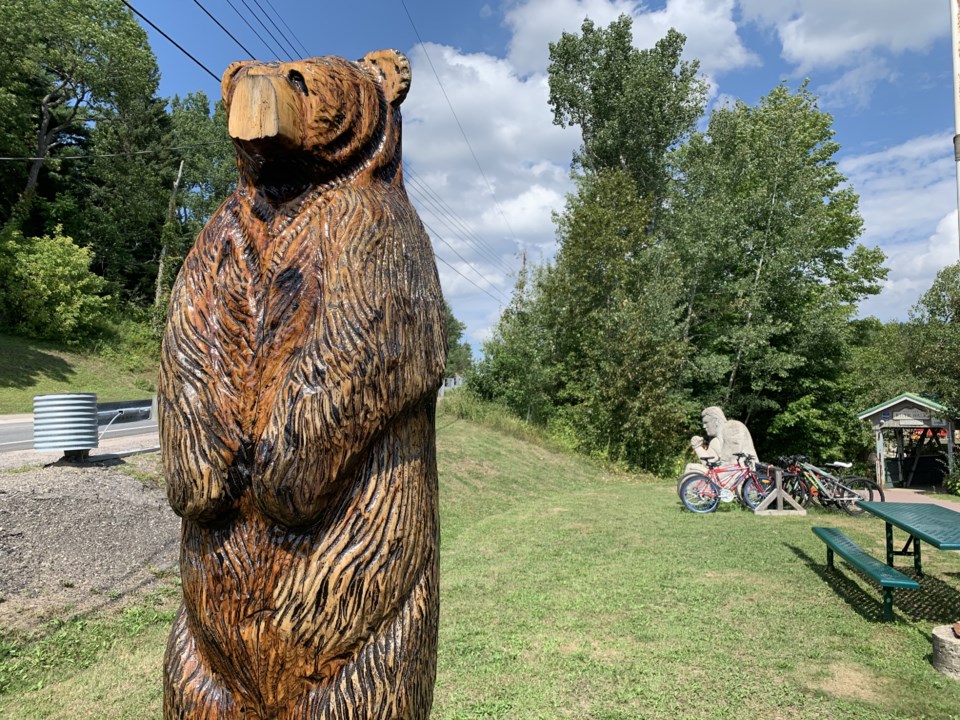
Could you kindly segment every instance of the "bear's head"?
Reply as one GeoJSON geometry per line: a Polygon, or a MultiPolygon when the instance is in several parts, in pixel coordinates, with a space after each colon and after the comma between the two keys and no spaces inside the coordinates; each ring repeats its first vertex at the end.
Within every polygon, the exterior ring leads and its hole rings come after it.
{"type": "Polygon", "coordinates": [[[223,99],[229,116],[229,133],[236,145],[242,184],[274,205],[294,200],[318,186],[325,186],[362,175],[392,179],[400,163],[400,106],[410,88],[410,65],[405,56],[395,50],[380,50],[354,63],[338,57],[317,57],[289,63],[236,62],[229,66],[222,78],[223,99]]]}

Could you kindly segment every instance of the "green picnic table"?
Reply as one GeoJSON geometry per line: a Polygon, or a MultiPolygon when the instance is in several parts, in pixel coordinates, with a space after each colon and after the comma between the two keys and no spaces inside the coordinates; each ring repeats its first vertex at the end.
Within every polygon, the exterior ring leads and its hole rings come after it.
{"type": "Polygon", "coordinates": [[[920,542],[925,542],[941,550],[960,550],[960,512],[938,505],[931,504],[894,502],[859,501],[858,505],[869,513],[883,519],[886,524],[886,560],[888,566],[894,567],[894,556],[900,555],[913,556],[915,569],[918,575],[922,577],[921,555],[920,542]],[[894,526],[909,534],[909,538],[901,550],[895,550],[893,535],[894,526]]]}

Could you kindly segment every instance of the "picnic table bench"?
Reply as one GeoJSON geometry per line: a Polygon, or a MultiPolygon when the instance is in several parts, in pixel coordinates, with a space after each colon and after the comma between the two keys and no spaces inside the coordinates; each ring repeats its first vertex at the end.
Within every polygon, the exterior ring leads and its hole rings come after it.
{"type": "Polygon", "coordinates": [[[920,589],[919,583],[872,556],[857,545],[838,529],[829,527],[813,527],[812,531],[827,545],[827,567],[834,569],[834,551],[851,564],[876,581],[881,586],[883,593],[883,619],[893,620],[893,589],[920,589]]]}
{"type": "Polygon", "coordinates": [[[895,555],[913,555],[915,571],[922,577],[921,551],[920,540],[942,550],[960,550],[960,513],[945,507],[933,504],[894,502],[878,502],[860,501],[858,505],[868,512],[884,520],[886,524],[886,557],[888,566],[893,567],[895,555]],[[909,533],[909,538],[901,550],[894,550],[893,526],[909,533]]]}
{"type": "Polygon", "coordinates": [[[892,620],[892,589],[897,588],[919,589],[919,583],[894,569],[894,556],[912,556],[917,577],[922,578],[921,540],[941,550],[960,550],[960,513],[936,504],[866,501],[857,501],[860,507],[885,521],[886,553],[886,564],[875,558],[855,544],[836,528],[814,527],[813,532],[827,544],[827,564],[832,568],[834,551],[880,584],[884,593],[884,620],[892,620]],[[908,533],[909,537],[905,545],[899,550],[894,548],[893,526],[908,533]]]}

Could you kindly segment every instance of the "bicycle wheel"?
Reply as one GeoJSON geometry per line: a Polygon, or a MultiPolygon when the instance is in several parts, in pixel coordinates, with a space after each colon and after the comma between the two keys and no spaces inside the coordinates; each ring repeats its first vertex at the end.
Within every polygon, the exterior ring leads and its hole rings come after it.
{"type": "Polygon", "coordinates": [[[714,511],[719,504],[720,496],[720,488],[704,475],[692,475],[685,480],[681,488],[680,497],[685,507],[694,513],[708,513],[714,511]]]}
{"type": "Polygon", "coordinates": [[[856,503],[860,500],[873,501],[875,483],[861,477],[847,477],[837,483],[834,500],[837,505],[850,515],[860,515],[866,511],[856,503]]]}
{"type": "MultiPolygon", "coordinates": [[[[881,502],[885,502],[885,495],[883,489],[874,481],[867,478],[855,476],[840,477],[841,484],[850,485],[852,481],[858,484],[865,484],[871,490],[873,495],[870,499],[881,502]]],[[[852,485],[850,486],[855,488],[856,487],[852,485]]]]}
{"type": "Polygon", "coordinates": [[[740,501],[749,509],[752,510],[756,509],[773,489],[775,485],[771,479],[767,476],[753,473],[744,479],[738,488],[740,501]]]}
{"type": "Polygon", "coordinates": [[[805,477],[804,481],[809,492],[811,501],[815,502],[822,507],[827,508],[835,507],[833,500],[825,494],[822,486],[820,484],[824,481],[815,481],[805,477]]]}
{"type": "Polygon", "coordinates": [[[695,476],[699,476],[703,477],[702,473],[694,471],[682,473],[678,480],[677,485],[677,493],[682,499],[681,490],[684,482],[691,477],[695,476]]]}
{"type": "Polygon", "coordinates": [[[804,478],[794,473],[783,473],[782,480],[782,487],[801,507],[805,508],[809,506],[811,499],[811,494],[810,489],[804,478]]]}

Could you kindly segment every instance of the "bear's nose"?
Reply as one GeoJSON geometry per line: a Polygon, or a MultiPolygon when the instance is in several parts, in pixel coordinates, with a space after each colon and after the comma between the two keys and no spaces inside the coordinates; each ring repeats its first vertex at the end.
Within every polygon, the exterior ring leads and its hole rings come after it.
{"type": "Polygon", "coordinates": [[[230,104],[228,128],[231,137],[238,140],[254,140],[276,138],[293,145],[299,145],[301,139],[300,124],[301,111],[296,91],[285,78],[266,75],[248,75],[238,79],[234,88],[230,104]]]}
{"type": "Polygon", "coordinates": [[[305,96],[309,94],[305,79],[301,73],[295,70],[291,70],[288,74],[288,80],[305,96]]]}

